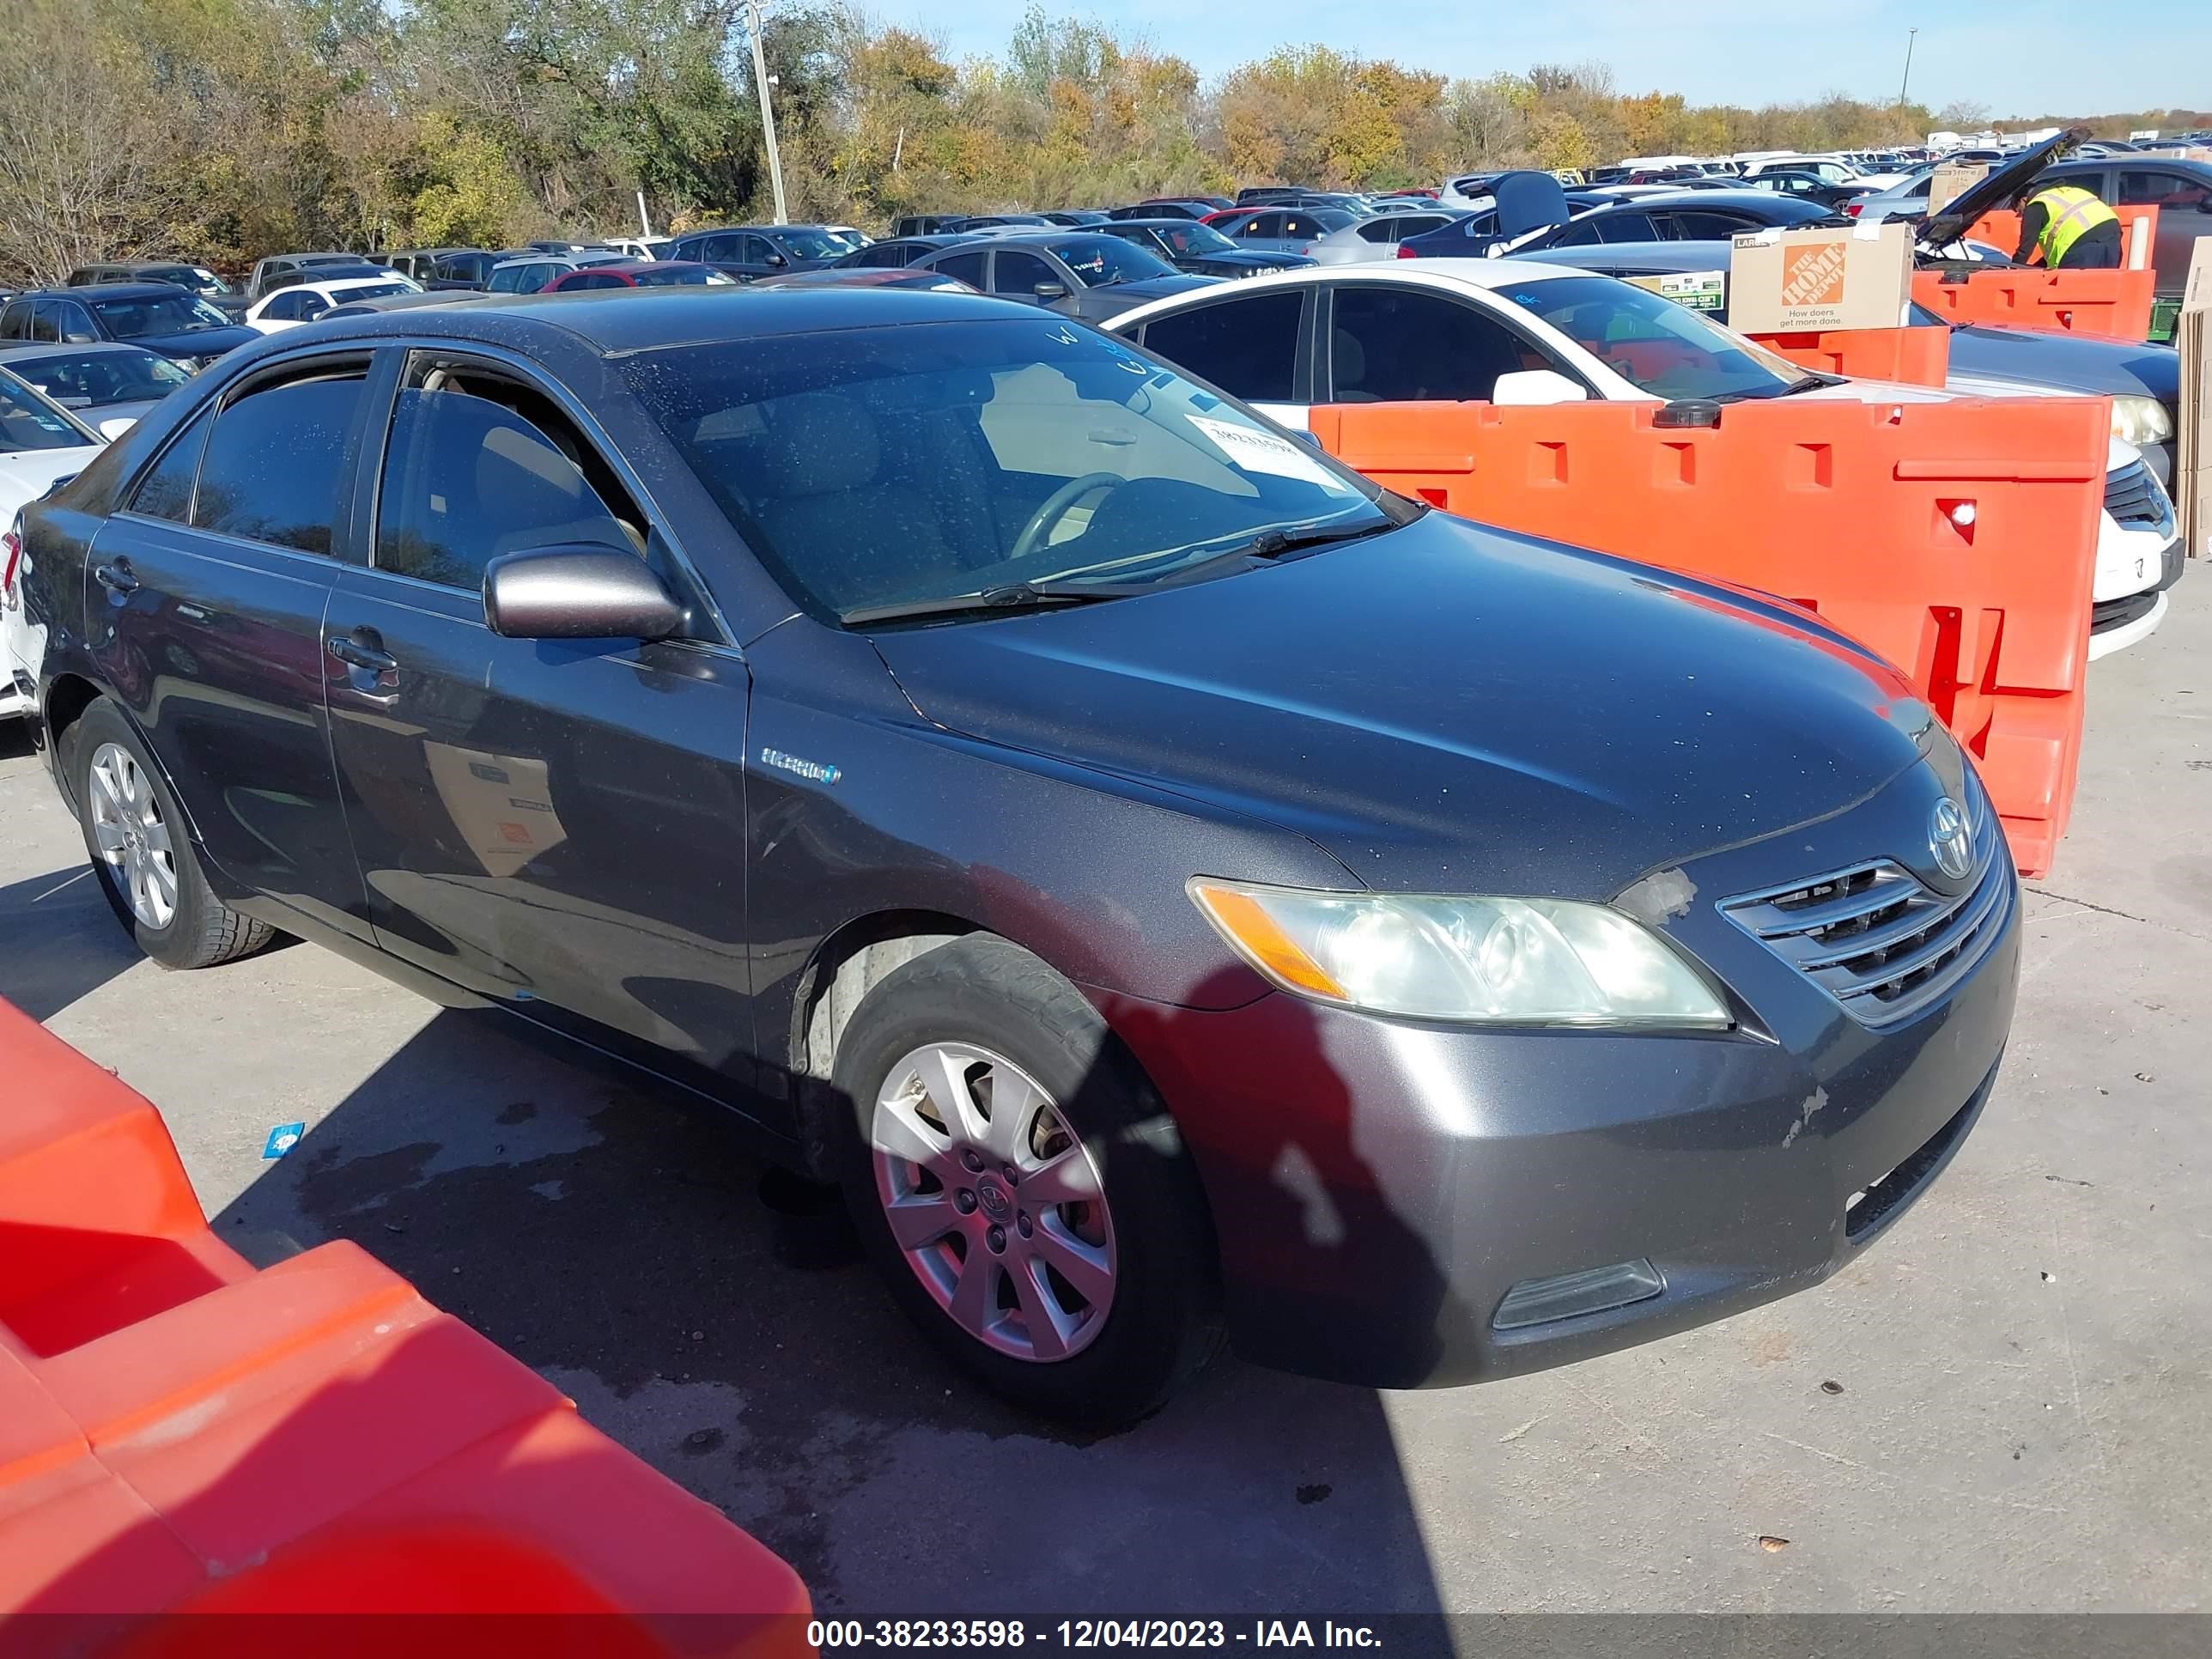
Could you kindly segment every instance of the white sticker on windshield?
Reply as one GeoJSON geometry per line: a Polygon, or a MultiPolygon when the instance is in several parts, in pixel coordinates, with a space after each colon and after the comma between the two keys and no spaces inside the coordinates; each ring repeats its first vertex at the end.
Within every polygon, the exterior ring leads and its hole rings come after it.
{"type": "Polygon", "coordinates": [[[1235,465],[1244,471],[1279,476],[1317,485],[1337,494],[1357,495],[1352,487],[1324,467],[1294,442],[1267,432],[1231,422],[1194,415],[1187,417],[1235,465]]]}

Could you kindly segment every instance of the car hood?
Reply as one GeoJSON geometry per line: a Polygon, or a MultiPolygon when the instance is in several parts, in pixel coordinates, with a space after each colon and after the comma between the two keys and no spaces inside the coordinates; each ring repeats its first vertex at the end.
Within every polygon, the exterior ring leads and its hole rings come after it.
{"type": "Polygon", "coordinates": [[[944,728],[1283,825],[1329,850],[1360,881],[1382,890],[1608,897],[1645,874],[1711,850],[1818,819],[1865,797],[1915,763],[1927,714],[1898,678],[1809,616],[1747,594],[1431,514],[1395,532],[1232,576],[1082,608],[874,632],[872,641],[917,711],[944,728]]]}
{"type": "Polygon", "coordinates": [[[2015,155],[2011,161],[1996,167],[1950,203],[1939,213],[1927,217],[1918,235],[1923,246],[1940,247],[1955,240],[1989,211],[2008,205],[2020,197],[2045,167],[2061,159],[2090,135],[2087,127],[2074,126],[2015,155]]]}
{"type": "Polygon", "coordinates": [[[2179,397],[2179,355],[2172,348],[2097,338],[2051,331],[1963,325],[1953,327],[1949,346],[1950,384],[1962,390],[1961,378],[1993,385],[2032,386],[2065,392],[2148,396],[2171,406],[2179,397]]]}
{"type": "Polygon", "coordinates": [[[0,532],[4,532],[19,509],[44,495],[57,480],[70,477],[81,471],[102,453],[102,445],[88,445],[64,448],[27,451],[0,451],[0,532]]]}
{"type": "Polygon", "coordinates": [[[137,337],[122,343],[142,347],[172,358],[193,358],[218,356],[253,343],[264,337],[258,330],[249,325],[185,331],[179,333],[137,337]]]}
{"type": "Polygon", "coordinates": [[[1112,318],[1145,304],[1195,289],[1214,285],[1230,279],[1196,274],[1178,275],[1085,288],[1075,297],[1075,314],[1090,320],[1112,318]]]}

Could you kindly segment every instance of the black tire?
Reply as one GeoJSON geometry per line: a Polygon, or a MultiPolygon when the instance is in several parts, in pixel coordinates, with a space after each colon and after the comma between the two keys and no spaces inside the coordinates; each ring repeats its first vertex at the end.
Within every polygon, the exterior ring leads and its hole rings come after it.
{"type": "Polygon", "coordinates": [[[1054,1420],[1096,1430],[1123,1426],[1152,1413],[1221,1346],[1217,1250],[1196,1174],[1168,1110],[1091,1004],[1036,957],[1000,938],[976,934],[927,953],[887,975],[863,1000],[838,1043],[834,1080],[849,1108],[843,1184],[865,1247],[908,1316],[954,1362],[1004,1400],[1054,1420]],[[1116,1257],[1112,1301],[1095,1336],[1073,1354],[1050,1362],[1000,1353],[960,1326],[923,1284],[893,1236],[878,1192],[869,1142],[870,1118],[892,1066],[930,1042],[971,1043],[1011,1060],[1049,1094],[1066,1129],[1082,1142],[1101,1178],[1116,1257]]]}
{"type": "Polygon", "coordinates": [[[207,967],[249,955],[268,945],[276,933],[268,924],[231,910],[211,890],[201,869],[181,809],[134,726],[110,698],[95,698],[70,730],[63,754],[85,842],[96,878],[116,916],[147,957],[166,969],[189,969],[207,967]],[[135,914],[123,875],[100,853],[95,835],[91,769],[94,758],[110,744],[128,752],[150,790],[170,834],[170,859],[175,872],[176,903],[167,924],[156,928],[135,914]]]}

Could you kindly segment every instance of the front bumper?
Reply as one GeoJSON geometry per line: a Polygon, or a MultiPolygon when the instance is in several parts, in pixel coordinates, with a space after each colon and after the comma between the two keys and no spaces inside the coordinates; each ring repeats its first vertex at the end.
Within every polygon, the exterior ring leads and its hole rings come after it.
{"type": "Polygon", "coordinates": [[[1593,1356],[1709,1322],[1811,1285],[1832,1273],[1903,1212],[1959,1147],[1990,1093],[2012,1017],[2018,977],[2018,888],[2000,841],[2002,910],[1975,970],[1906,1022],[1872,1029],[1721,914],[1713,899],[1885,852],[1878,844],[1826,863],[1813,844],[1834,839],[1832,823],[1684,866],[1698,899],[1667,927],[1743,1000],[1747,1028],[1723,1035],[1472,1030],[1376,1018],[1273,993],[1234,1011],[1200,1012],[1101,998],[1109,1018],[1160,1088],[1199,1166],[1217,1229],[1232,1339],[1247,1358],[1293,1370],[1376,1387],[1446,1386],[1531,1371],[1593,1356]],[[1629,1304],[1505,1330],[1493,1322],[1514,1285],[1641,1260],[1658,1268],[1664,1290],[1629,1304]]]}

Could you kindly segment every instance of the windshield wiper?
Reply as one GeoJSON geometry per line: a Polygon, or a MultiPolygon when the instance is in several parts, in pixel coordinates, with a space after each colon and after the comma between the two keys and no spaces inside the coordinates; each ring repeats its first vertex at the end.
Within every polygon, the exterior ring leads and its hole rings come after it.
{"type": "Polygon", "coordinates": [[[1095,602],[1127,596],[1145,591],[1149,585],[1047,581],[1006,584],[962,594],[858,608],[839,613],[840,622],[848,626],[931,616],[984,611],[1012,611],[1095,602]]]}
{"type": "Polygon", "coordinates": [[[1810,372],[1787,384],[1775,395],[1778,397],[1789,397],[1841,383],[1841,378],[1810,372]]]}

